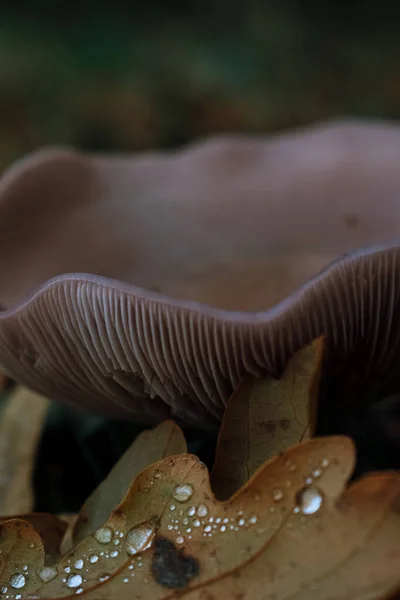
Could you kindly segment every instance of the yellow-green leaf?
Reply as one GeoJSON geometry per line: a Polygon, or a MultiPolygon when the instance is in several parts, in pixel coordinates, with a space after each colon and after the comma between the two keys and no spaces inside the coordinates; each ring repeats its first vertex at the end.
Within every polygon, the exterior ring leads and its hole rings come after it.
{"type": "Polygon", "coordinates": [[[49,402],[44,397],[19,385],[7,399],[0,415],[0,516],[9,516],[20,513],[27,513],[32,511],[34,502],[32,484],[32,474],[34,467],[37,447],[48,410],[49,402]]]}

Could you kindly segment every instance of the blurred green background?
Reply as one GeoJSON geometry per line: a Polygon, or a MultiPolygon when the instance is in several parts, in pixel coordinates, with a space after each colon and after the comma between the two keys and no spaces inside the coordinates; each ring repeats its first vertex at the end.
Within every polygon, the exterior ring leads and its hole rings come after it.
{"type": "Polygon", "coordinates": [[[326,118],[341,116],[400,117],[399,42],[400,9],[395,7],[383,15],[382,4],[301,2],[297,0],[239,2],[235,0],[191,2],[180,0],[135,4],[127,1],[70,3],[45,0],[18,0],[0,7],[0,169],[33,148],[46,144],[68,144],[87,149],[143,150],[156,147],[174,147],[204,135],[228,131],[271,132],[326,118]]]}
{"type": "MultiPolygon", "coordinates": [[[[399,119],[400,115],[400,47],[399,40],[400,4],[385,12],[385,4],[286,0],[240,2],[231,0],[193,2],[174,0],[137,4],[120,0],[111,2],[88,0],[81,4],[54,0],[17,0],[0,5],[0,171],[25,153],[45,144],[69,144],[83,149],[135,151],[176,147],[200,137],[221,132],[272,133],[318,120],[345,116],[399,119]]],[[[41,446],[36,475],[37,509],[57,512],[74,511],[106,473],[142,427],[112,422],[97,416],[81,416],[64,407],[52,406],[41,446]]],[[[189,431],[190,451],[197,452],[210,465],[215,437],[189,431]]],[[[377,466],[370,456],[372,434],[367,427],[358,436],[366,440],[368,466],[377,466]]],[[[378,466],[390,464],[390,454],[378,460],[378,466]]]]}

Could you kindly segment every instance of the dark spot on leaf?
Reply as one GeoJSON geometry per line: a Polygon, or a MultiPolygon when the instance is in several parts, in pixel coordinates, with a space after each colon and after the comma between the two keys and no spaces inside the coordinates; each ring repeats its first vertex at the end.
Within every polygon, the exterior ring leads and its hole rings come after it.
{"type": "Polygon", "coordinates": [[[171,589],[182,589],[186,587],[193,578],[199,575],[200,569],[199,563],[193,556],[185,555],[184,551],[179,549],[167,538],[160,536],[155,540],[151,569],[154,580],[161,586],[171,589]]]}
{"type": "Polygon", "coordinates": [[[265,429],[268,433],[273,434],[276,432],[277,427],[275,421],[265,421],[259,423],[259,426],[265,429]]]}
{"type": "Polygon", "coordinates": [[[264,429],[267,433],[272,435],[276,433],[277,429],[280,428],[283,430],[289,429],[290,425],[290,421],[287,419],[280,419],[282,420],[277,420],[261,421],[257,423],[258,427],[264,429]]]}

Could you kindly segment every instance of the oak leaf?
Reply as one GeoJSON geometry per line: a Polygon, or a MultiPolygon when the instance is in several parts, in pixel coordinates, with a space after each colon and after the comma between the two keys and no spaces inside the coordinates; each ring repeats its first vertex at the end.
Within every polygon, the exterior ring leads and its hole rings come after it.
{"type": "Polygon", "coordinates": [[[400,548],[398,542],[400,531],[400,475],[393,473],[366,476],[343,493],[355,463],[353,444],[347,437],[316,438],[293,447],[264,464],[237,493],[224,503],[217,500],[212,492],[207,468],[195,456],[188,454],[169,456],[144,469],[136,476],[123,500],[112,512],[107,521],[80,543],[55,566],[46,565],[40,537],[28,523],[21,520],[11,520],[0,524],[0,585],[14,593],[9,597],[63,598],[80,593],[92,600],[154,600],[180,597],[195,600],[217,599],[280,600],[367,600],[387,598],[400,587],[400,548]]]}

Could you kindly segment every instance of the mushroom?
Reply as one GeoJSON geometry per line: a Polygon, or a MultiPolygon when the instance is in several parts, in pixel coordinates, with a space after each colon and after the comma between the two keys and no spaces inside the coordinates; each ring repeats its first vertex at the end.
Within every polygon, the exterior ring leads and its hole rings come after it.
{"type": "Polygon", "coordinates": [[[271,137],[221,137],[196,143],[180,151],[129,156],[94,156],[63,148],[43,149],[13,165],[0,179],[0,364],[9,376],[54,399],[84,408],[151,423],[170,417],[187,424],[209,427],[218,424],[228,397],[245,373],[278,375],[293,352],[317,336],[326,334],[329,357],[327,371],[341,398],[357,404],[384,382],[389,386],[397,384],[400,331],[400,244],[393,241],[398,236],[400,208],[400,127],[393,124],[341,122],[318,125],[271,137]]]}

